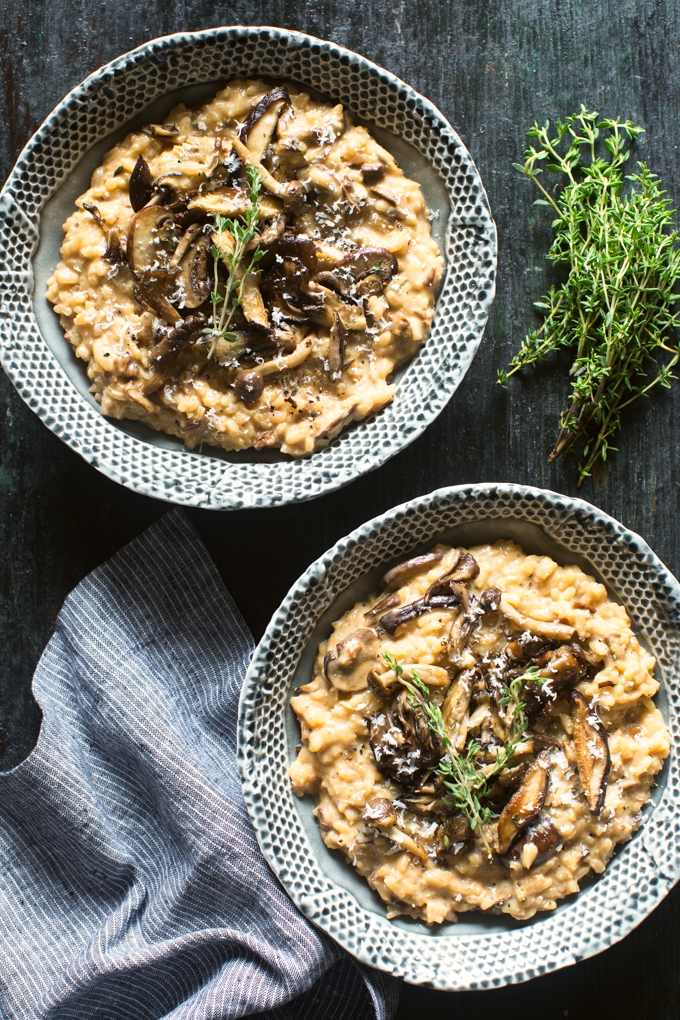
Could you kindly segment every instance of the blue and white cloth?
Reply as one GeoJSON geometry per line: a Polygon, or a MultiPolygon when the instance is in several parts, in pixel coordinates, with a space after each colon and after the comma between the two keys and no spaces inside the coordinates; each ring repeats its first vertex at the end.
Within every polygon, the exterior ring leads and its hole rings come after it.
{"type": "Polygon", "coordinates": [[[27,760],[0,778],[0,1017],[4,1020],[215,1020],[248,1016],[277,1020],[388,1020],[397,1004],[397,982],[357,963],[297,911],[261,857],[242,799],[235,758],[235,729],[240,688],[252,648],[252,638],[187,516],[174,510],[87,578],[68,596],[35,674],[33,689],[44,715],[38,744],[27,760]]]}

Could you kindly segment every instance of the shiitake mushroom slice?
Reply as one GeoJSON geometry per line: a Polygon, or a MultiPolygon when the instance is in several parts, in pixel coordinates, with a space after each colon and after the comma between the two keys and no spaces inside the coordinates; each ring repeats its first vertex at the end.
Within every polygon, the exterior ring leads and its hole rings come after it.
{"type": "Polygon", "coordinates": [[[133,217],[128,232],[127,247],[128,266],[135,276],[139,277],[154,266],[166,264],[169,260],[170,249],[174,244],[176,225],[173,213],[164,206],[145,206],[133,217]]]}
{"type": "Polygon", "coordinates": [[[547,751],[542,751],[527,769],[518,788],[507,803],[500,816],[498,824],[498,853],[502,855],[506,853],[521,830],[536,818],[542,809],[547,793],[549,782],[550,757],[547,751]]]}
{"type": "Polygon", "coordinates": [[[254,108],[243,123],[239,131],[239,140],[246,145],[254,161],[260,163],[273,138],[279,118],[285,107],[290,105],[290,96],[285,86],[277,86],[265,95],[254,108]]]}
{"type": "Polygon", "coordinates": [[[140,155],[136,162],[129,180],[129,197],[132,208],[135,213],[139,212],[149,201],[152,195],[152,179],[150,169],[148,164],[144,157],[140,155]]]}
{"type": "Polygon", "coordinates": [[[572,720],[579,777],[591,812],[595,815],[600,814],[606,795],[607,782],[611,766],[611,760],[606,731],[597,713],[581,692],[573,690],[569,693],[572,700],[572,720]]]}
{"type": "Polygon", "coordinates": [[[441,561],[443,554],[432,552],[426,554],[410,558],[387,571],[379,583],[379,589],[386,593],[394,591],[408,582],[417,574],[441,561]]]}

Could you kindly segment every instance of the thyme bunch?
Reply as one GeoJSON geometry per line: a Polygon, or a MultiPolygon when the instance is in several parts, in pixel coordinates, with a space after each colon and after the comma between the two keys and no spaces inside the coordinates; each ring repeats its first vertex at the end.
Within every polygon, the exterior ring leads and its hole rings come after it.
{"type": "Polygon", "coordinates": [[[213,340],[208,357],[213,356],[218,340],[222,338],[233,344],[239,340],[238,334],[229,329],[235,312],[241,304],[244,284],[248,276],[257,271],[257,264],[267,252],[257,246],[250,259],[246,263],[246,249],[259,232],[261,176],[259,170],[252,166],[246,166],[246,188],[250,204],[240,220],[236,218],[229,219],[217,213],[215,217],[215,231],[218,242],[211,245],[211,253],[213,260],[213,288],[210,294],[212,309],[212,325],[202,331],[213,340]],[[219,275],[220,265],[227,269],[227,279],[221,295],[219,275]]]}
{"type": "Polygon", "coordinates": [[[621,426],[621,412],[639,398],[648,395],[657,384],[669,388],[680,356],[680,346],[669,339],[669,332],[680,324],[675,289],[680,273],[676,231],[671,228],[674,212],[658,177],[640,162],[638,172],[626,176],[632,187],[625,197],[623,168],[630,156],[626,141],[633,140],[644,130],[629,121],[602,118],[582,105],[580,112],[555,125],[535,123],[527,134],[537,142],[524,152],[524,163],[512,166],[536,185],[542,194],[535,204],[553,209],[555,238],[547,257],[555,264],[568,267],[568,279],[559,287],[553,286],[536,306],[546,312],[542,326],[527,335],[507,371],[498,371],[498,383],[505,385],[510,376],[563,346],[575,352],[570,370],[571,394],[568,407],[561,415],[557,440],[548,460],[553,461],[579,441],[583,443],[578,485],[591,474],[594,464],[616,449],[610,442],[621,426]],[[551,192],[539,178],[544,168],[561,177],[551,192]]]}

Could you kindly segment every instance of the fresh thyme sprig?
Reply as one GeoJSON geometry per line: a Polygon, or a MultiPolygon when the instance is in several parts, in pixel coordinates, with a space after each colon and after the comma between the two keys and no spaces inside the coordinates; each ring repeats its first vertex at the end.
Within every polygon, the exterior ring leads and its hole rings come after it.
{"type": "Polygon", "coordinates": [[[245,258],[247,245],[257,236],[260,211],[259,197],[262,182],[259,170],[251,166],[246,166],[247,192],[251,206],[244,212],[241,223],[237,218],[229,219],[217,213],[215,217],[217,243],[210,246],[213,260],[213,288],[210,294],[212,309],[212,326],[202,331],[213,340],[208,357],[212,358],[219,338],[232,342],[238,342],[238,335],[229,329],[235,312],[242,302],[243,286],[248,276],[257,271],[257,264],[267,252],[258,245],[247,263],[245,258]],[[220,264],[227,269],[227,278],[222,295],[219,291],[219,274],[220,264]]]}
{"type": "Polygon", "coordinates": [[[447,733],[442,710],[432,702],[429,689],[413,669],[409,680],[405,680],[403,668],[394,656],[384,653],[383,658],[409,692],[408,703],[413,708],[422,711],[430,729],[439,739],[445,753],[438,765],[437,770],[447,791],[447,798],[454,809],[464,814],[473,832],[478,832],[489,857],[491,850],[483,826],[490,821],[493,812],[482,802],[490,796],[495,778],[508,766],[514,755],[516,746],[524,737],[528,724],[524,710],[526,706],[520,701],[521,685],[517,686],[515,681],[506,689],[507,693],[501,703],[513,702],[514,706],[509,738],[498,752],[494,762],[485,766],[479,766],[478,757],[482,748],[478,741],[470,741],[464,753],[460,754],[455,750],[447,733]]]}
{"type": "Polygon", "coordinates": [[[524,164],[513,164],[515,169],[533,181],[543,195],[535,204],[549,207],[557,214],[552,224],[556,236],[547,258],[568,267],[568,279],[535,304],[546,312],[543,324],[525,338],[508,371],[498,371],[501,386],[516,372],[563,346],[576,352],[570,371],[572,400],[561,416],[558,438],[549,458],[553,460],[580,440],[584,443],[579,485],[589,476],[596,461],[607,459],[613,437],[621,427],[621,411],[659,385],[669,388],[680,353],[680,346],[669,339],[669,332],[680,325],[680,315],[672,309],[678,300],[675,290],[680,274],[680,259],[676,231],[671,229],[673,212],[657,177],[641,162],[639,172],[625,177],[632,184],[629,195],[622,197],[624,179],[622,168],[630,156],[625,140],[633,140],[644,130],[630,122],[603,118],[581,106],[581,111],[554,125],[534,123],[527,136],[538,141],[524,152],[524,164]],[[543,172],[541,166],[562,176],[552,193],[538,178],[543,172]],[[669,356],[664,364],[656,360],[662,351],[669,356]],[[599,155],[601,141],[608,155],[599,155]]]}

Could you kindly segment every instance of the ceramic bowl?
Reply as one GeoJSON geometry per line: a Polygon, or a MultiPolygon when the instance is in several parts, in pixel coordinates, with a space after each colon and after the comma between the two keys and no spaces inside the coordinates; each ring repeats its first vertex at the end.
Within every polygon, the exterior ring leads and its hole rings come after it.
{"type": "Polygon", "coordinates": [[[0,195],[0,246],[2,365],[24,399],[52,431],[103,473],[136,491],[181,504],[225,509],[276,505],[313,498],[333,490],[379,466],[422,433],[454,393],[477,351],[494,293],[497,235],[480,177],[463,143],[439,111],[405,83],[353,52],[309,36],[274,28],[219,28],[154,40],[102,67],[65,98],[29,142],[0,195]],[[398,390],[392,403],[372,419],[349,428],[326,448],[301,461],[271,451],[227,453],[211,447],[189,452],[179,440],[138,423],[105,419],[89,390],[84,362],[77,360],[45,295],[46,283],[59,260],[63,224],[105,152],[134,128],[162,119],[179,100],[191,106],[204,102],[236,75],[288,80],[345,105],[395,156],[407,174],[420,182],[433,218],[433,231],[446,263],[431,336],[416,357],[397,374],[398,390]]]}
{"type": "Polygon", "coordinates": [[[544,490],[506,484],[445,488],[398,507],[358,528],[315,562],[295,584],[273,618],[254,655],[242,692],[239,721],[239,758],[245,798],[264,855],[293,900],[308,917],[363,962],[414,983],[448,991],[492,987],[523,981],[598,953],[624,937],[654,909],[680,876],[680,775],[676,751],[680,721],[680,585],[641,538],[590,504],[544,490]],[[559,563],[576,563],[607,586],[611,597],[625,605],[639,639],[656,657],[656,674],[662,685],[656,699],[671,733],[671,753],[652,793],[640,831],[618,850],[602,876],[582,883],[581,892],[562,901],[553,912],[538,914],[526,923],[503,915],[462,914],[458,923],[431,927],[407,917],[388,922],[384,903],[338,854],[325,848],[313,816],[314,799],[294,797],[287,772],[300,740],[299,727],[289,704],[292,690],[309,681],[318,644],[329,636],[332,622],[375,589],[383,571],[406,557],[425,551],[436,541],[466,545],[491,542],[501,538],[513,539],[528,553],[549,555],[559,563]]]}

